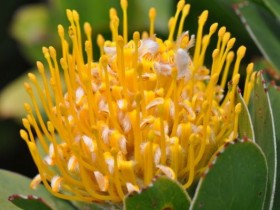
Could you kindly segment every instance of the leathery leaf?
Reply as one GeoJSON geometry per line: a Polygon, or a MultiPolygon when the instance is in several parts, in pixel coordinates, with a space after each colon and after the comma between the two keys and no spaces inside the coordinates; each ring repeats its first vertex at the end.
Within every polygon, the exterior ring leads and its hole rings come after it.
{"type": "Polygon", "coordinates": [[[244,209],[249,210],[262,210],[265,197],[267,177],[267,166],[264,154],[256,144],[246,138],[242,140],[236,140],[226,144],[214,155],[207,168],[200,180],[190,208],[192,210],[215,210],[219,209],[228,210],[244,209]]]}
{"type": "Polygon", "coordinates": [[[268,168],[268,182],[266,198],[265,205],[266,210],[272,209],[274,200],[274,196],[275,192],[277,168],[276,151],[276,140],[274,122],[271,106],[270,99],[267,88],[265,82],[261,73],[257,73],[255,81],[256,80],[251,96],[250,107],[249,107],[252,119],[254,130],[256,143],[260,146],[266,156],[268,168]]]}
{"type": "Polygon", "coordinates": [[[147,189],[142,189],[140,193],[136,193],[128,195],[125,199],[124,204],[124,210],[141,210],[143,209],[148,210],[162,210],[166,209],[179,210],[185,210],[189,209],[190,199],[186,192],[177,182],[166,177],[158,177],[147,189]]]}

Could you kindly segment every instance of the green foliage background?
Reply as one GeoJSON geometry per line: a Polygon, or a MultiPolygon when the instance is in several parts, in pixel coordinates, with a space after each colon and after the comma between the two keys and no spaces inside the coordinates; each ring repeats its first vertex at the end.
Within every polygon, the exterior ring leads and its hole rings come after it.
{"type": "MultiPolygon", "coordinates": [[[[59,49],[59,42],[56,30],[57,24],[61,23],[67,27],[67,22],[65,12],[66,7],[80,11],[81,23],[88,21],[93,25],[94,40],[98,32],[110,39],[108,9],[113,6],[117,8],[120,16],[119,0],[17,0],[15,1],[3,1],[0,8],[0,26],[2,30],[0,34],[0,150],[0,168],[17,172],[32,177],[36,174],[36,170],[25,145],[19,137],[20,124],[23,113],[22,103],[29,99],[22,86],[27,77],[23,74],[34,69],[35,60],[42,60],[41,47],[45,45],[52,45],[59,49]]],[[[276,80],[275,85],[279,82],[279,74],[280,64],[278,58],[280,54],[280,41],[279,37],[280,21],[279,3],[275,0],[252,0],[248,1],[240,0],[185,0],[191,4],[191,11],[184,28],[192,34],[196,34],[197,18],[204,9],[209,10],[208,26],[216,21],[221,26],[225,26],[237,40],[236,46],[244,45],[247,47],[246,62],[256,61],[256,70],[265,69],[270,73],[264,77],[269,80],[276,80]]],[[[275,157],[275,139],[274,128],[276,132],[277,143],[279,141],[279,112],[277,108],[280,96],[279,91],[270,88],[267,92],[263,85],[259,84],[255,88],[252,99],[255,105],[250,110],[255,127],[256,142],[260,147],[266,157],[268,169],[269,184],[273,185],[275,157]],[[264,125],[267,130],[271,129],[270,136],[261,131],[264,125]],[[259,104],[259,96],[260,90],[263,101],[259,104]],[[263,111],[259,117],[259,110],[263,111]],[[269,101],[269,95],[271,99],[272,105],[269,101]],[[266,142],[267,138],[270,144],[266,142]]],[[[130,35],[136,29],[142,31],[148,29],[148,9],[153,5],[158,11],[156,27],[157,36],[164,37],[168,34],[167,26],[168,18],[174,14],[177,1],[171,0],[129,0],[129,25],[130,35]]],[[[280,183],[277,182],[276,193],[279,194],[280,183]]],[[[269,185],[268,190],[275,188],[269,185]]],[[[275,208],[280,205],[280,200],[275,208]]],[[[270,200],[269,195],[265,199],[270,200]]],[[[269,200],[265,203],[269,206],[269,200]]],[[[7,176],[6,172],[1,172],[7,176]]],[[[97,51],[93,54],[98,55],[97,51]]]]}

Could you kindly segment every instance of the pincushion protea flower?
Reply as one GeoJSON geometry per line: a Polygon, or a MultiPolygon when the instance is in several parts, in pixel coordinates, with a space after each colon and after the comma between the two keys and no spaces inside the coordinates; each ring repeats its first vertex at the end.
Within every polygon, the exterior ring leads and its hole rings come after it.
{"type": "MultiPolygon", "coordinates": [[[[26,104],[27,117],[23,119],[24,130],[20,131],[21,136],[26,142],[40,173],[33,180],[31,185],[34,189],[41,181],[53,195],[65,199],[83,201],[104,201],[121,202],[127,193],[137,191],[149,185],[154,177],[163,175],[180,182],[184,189],[188,189],[202,174],[211,156],[226,142],[234,140],[238,135],[238,120],[242,105],[236,101],[236,91],[239,80],[239,67],[246,50],[244,46],[238,48],[235,60],[232,48],[235,41],[225,27],[218,28],[218,24],[214,23],[205,35],[204,26],[209,12],[205,11],[199,16],[197,34],[190,36],[188,32],[183,32],[183,25],[191,7],[182,0],[178,1],[176,15],[169,20],[169,35],[167,40],[162,40],[155,35],[154,28],[156,10],[152,7],[149,12],[150,22],[150,31],[145,33],[134,32],[132,40],[128,40],[127,23],[127,1],[121,0],[123,15],[123,34],[119,34],[119,19],[115,9],[110,9],[110,26],[112,33],[112,40],[106,40],[98,34],[97,42],[101,55],[98,61],[93,59],[92,29],[88,23],[84,24],[86,40],[83,44],[78,12],[66,10],[70,25],[68,32],[71,43],[66,40],[63,26],[58,25],[58,33],[61,39],[62,57],[58,59],[54,47],[43,48],[43,53],[47,61],[50,76],[45,72],[44,65],[37,61],[37,66],[44,84],[39,84],[34,74],[28,73],[33,89],[29,83],[25,83],[25,87],[32,100],[32,105],[26,104]],[[208,67],[204,65],[204,60],[211,38],[216,32],[218,36],[216,47],[212,54],[212,65],[208,67]],[[34,95],[37,91],[48,119],[45,124],[34,95]],[[46,155],[43,159],[35,141],[36,135],[46,155]],[[232,71],[228,92],[224,92],[229,71],[232,71]],[[65,81],[66,91],[61,84],[62,76],[65,81]],[[194,51],[193,55],[189,55],[189,49],[194,51]],[[85,47],[86,58],[82,55],[85,47]]],[[[248,103],[253,83],[253,63],[247,66],[247,77],[245,82],[244,99],[248,103]]]]}

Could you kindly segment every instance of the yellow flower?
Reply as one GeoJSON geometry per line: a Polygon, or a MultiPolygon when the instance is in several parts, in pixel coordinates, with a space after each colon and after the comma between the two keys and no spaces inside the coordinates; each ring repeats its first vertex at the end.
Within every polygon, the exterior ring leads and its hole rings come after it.
{"type": "MultiPolygon", "coordinates": [[[[225,27],[218,28],[217,22],[211,25],[209,32],[204,35],[203,30],[209,12],[203,11],[198,20],[198,30],[195,36],[183,31],[183,25],[191,7],[183,0],[179,1],[175,15],[169,22],[169,35],[166,41],[155,36],[154,27],[156,11],[153,7],[149,11],[150,23],[149,33],[144,32],[141,39],[139,32],[134,32],[132,40],[128,40],[127,27],[127,0],[120,0],[123,13],[123,34],[119,34],[119,19],[115,9],[110,10],[110,25],[112,33],[112,40],[106,42],[100,34],[97,39],[101,55],[99,61],[93,61],[91,28],[88,23],[84,23],[84,31],[87,39],[83,45],[78,12],[67,10],[67,16],[70,22],[69,32],[70,45],[65,37],[63,26],[59,25],[58,30],[62,47],[62,58],[58,60],[54,47],[43,48],[43,53],[47,61],[50,74],[46,73],[41,62],[36,63],[44,84],[39,84],[34,74],[28,73],[32,86],[25,82],[25,87],[32,100],[32,105],[26,104],[27,117],[23,119],[24,130],[20,131],[21,137],[26,141],[39,172],[30,185],[35,188],[42,181],[47,189],[56,196],[64,199],[84,201],[107,201],[120,202],[127,193],[140,190],[149,185],[155,176],[164,175],[179,181],[185,189],[189,188],[201,175],[214,152],[223,144],[238,137],[238,120],[242,105],[236,102],[236,91],[240,76],[238,72],[241,60],[244,56],[246,48],[242,45],[237,51],[236,60],[232,49],[235,41],[225,27]],[[212,54],[212,65],[208,67],[204,65],[204,58],[212,36],[217,32],[218,38],[216,48],[212,54]],[[48,119],[45,124],[34,96],[34,89],[37,91],[48,119]],[[228,92],[223,93],[230,70],[232,74],[228,92]],[[45,157],[41,158],[33,131],[42,147],[45,157]],[[61,85],[62,76],[65,82],[66,90],[61,85]],[[188,54],[191,47],[194,51],[193,55],[188,54]],[[85,47],[86,59],[82,56],[85,47]]],[[[253,64],[248,64],[244,95],[245,101],[248,102],[253,83],[252,78],[253,64]]]]}

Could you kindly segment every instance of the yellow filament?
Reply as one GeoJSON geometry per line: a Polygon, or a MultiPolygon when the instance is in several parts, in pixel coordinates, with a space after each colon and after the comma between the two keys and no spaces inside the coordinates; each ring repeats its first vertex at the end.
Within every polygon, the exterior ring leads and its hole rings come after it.
{"type": "Polygon", "coordinates": [[[35,64],[37,64],[37,68],[41,75],[43,80],[44,89],[46,96],[47,103],[50,108],[53,107],[52,100],[51,102],[51,97],[49,89],[49,87],[46,76],[45,75],[44,65],[40,62],[39,61],[35,64]]]}
{"type": "Polygon", "coordinates": [[[35,176],[32,180],[30,184],[30,186],[32,189],[36,189],[41,182],[42,180],[40,175],[39,174],[35,176]]]}
{"type": "Polygon", "coordinates": [[[216,72],[219,64],[219,58],[218,60],[220,52],[219,49],[215,49],[212,54],[212,61],[211,72],[211,76],[214,74],[218,74],[220,73],[216,72]]]}
{"type": "Polygon", "coordinates": [[[88,113],[90,120],[90,125],[94,125],[96,122],[96,115],[97,110],[95,109],[94,102],[94,96],[92,90],[92,86],[90,78],[90,73],[89,75],[83,74],[83,76],[82,80],[85,86],[86,86],[86,90],[85,91],[88,103],[87,102],[89,109],[88,108],[89,113],[88,113]]]}
{"type": "MultiPolygon", "coordinates": [[[[66,199],[69,197],[64,195],[60,196],[60,194],[55,192],[54,192],[47,181],[47,178],[49,182],[50,180],[50,174],[45,172],[49,172],[48,171],[42,162],[42,161],[38,154],[38,150],[36,146],[35,142],[32,141],[30,142],[26,134],[27,133],[21,132],[22,137],[24,138],[27,143],[29,149],[33,159],[37,167],[41,176],[42,181],[48,190],[53,194],[58,197],[60,197],[66,199]],[[44,174],[40,173],[41,172],[43,172],[44,170],[44,174]],[[48,178],[46,177],[47,175],[48,177],[48,178]]],[[[78,199],[74,199],[72,200],[76,200],[78,199]]],[[[71,195],[70,197],[72,197],[71,195]]]]}
{"type": "Polygon", "coordinates": [[[235,107],[235,112],[234,123],[234,127],[233,131],[234,131],[233,137],[234,139],[238,137],[238,125],[239,115],[242,109],[241,104],[242,103],[238,103],[235,107]]]}
{"type": "MultiPolygon", "coordinates": [[[[84,167],[80,167],[80,173],[81,181],[82,181],[84,186],[86,190],[92,198],[92,199],[101,200],[106,200],[119,201],[121,200],[117,197],[114,197],[109,195],[105,195],[99,194],[94,190],[97,186],[95,186],[91,178],[90,177],[89,173],[84,167]]],[[[92,175],[93,177],[93,174],[92,175]]]]}
{"type": "Polygon", "coordinates": [[[179,158],[181,152],[179,146],[179,142],[177,141],[179,141],[177,137],[173,137],[175,138],[174,143],[174,144],[171,148],[172,159],[171,163],[171,167],[173,170],[175,175],[174,179],[177,179],[177,177],[180,165],[179,162],[180,161],[179,158]]]}
{"type": "Polygon", "coordinates": [[[38,83],[36,76],[32,73],[28,73],[28,76],[31,81],[32,81],[35,86],[41,101],[44,108],[44,111],[45,109],[47,115],[50,116],[50,113],[51,107],[48,107],[48,104],[44,97],[44,95],[41,89],[41,88],[38,83]]]}
{"type": "Polygon", "coordinates": [[[227,102],[229,101],[231,103],[230,106],[231,104],[231,109],[235,108],[234,107],[235,102],[234,101],[237,88],[238,83],[240,78],[240,74],[236,74],[233,78],[231,82],[232,83],[230,87],[230,90],[227,94],[221,106],[221,107],[225,107],[227,102]]]}
{"type": "Polygon", "coordinates": [[[88,59],[87,61],[89,70],[90,70],[91,64],[93,60],[93,56],[92,43],[92,31],[91,27],[89,23],[85,23],[84,26],[84,30],[87,37],[87,40],[85,44],[86,45],[85,47],[88,59]]]}
{"type": "MultiPolygon", "coordinates": [[[[141,157],[140,154],[140,145],[142,141],[141,139],[140,122],[140,114],[139,105],[138,106],[137,104],[137,109],[130,113],[131,120],[133,128],[134,142],[134,154],[135,160],[136,162],[140,162],[141,157]]],[[[139,103],[139,99],[138,101],[137,99],[138,105],[139,103]]]]}
{"type": "Polygon", "coordinates": [[[173,70],[172,74],[172,78],[174,82],[173,85],[174,83],[173,90],[174,91],[173,94],[174,110],[174,120],[172,130],[171,136],[175,136],[176,134],[179,121],[179,116],[178,118],[179,113],[178,102],[178,91],[179,93],[176,81],[177,77],[177,71],[173,70]]]}
{"type": "Polygon", "coordinates": [[[252,63],[251,63],[247,66],[246,73],[246,78],[244,88],[245,86],[244,93],[244,97],[243,95],[245,103],[248,105],[250,93],[250,78],[252,74],[254,68],[254,64],[252,63]]]}
{"type": "Polygon", "coordinates": [[[155,22],[156,12],[155,8],[150,8],[149,12],[150,26],[150,30],[149,34],[150,32],[150,37],[153,37],[155,33],[155,22]]]}
{"type": "Polygon", "coordinates": [[[117,127],[120,131],[121,130],[119,124],[116,120],[117,119],[115,115],[116,112],[115,111],[111,95],[110,90],[110,84],[108,72],[107,67],[108,63],[108,59],[106,55],[102,55],[104,56],[101,56],[100,61],[101,64],[104,72],[105,74],[106,93],[106,97],[108,102],[109,110],[111,116],[110,118],[112,121],[116,129],[117,127]]]}
{"type": "Polygon", "coordinates": [[[235,64],[233,72],[233,76],[231,77],[234,77],[238,72],[240,65],[240,63],[242,59],[245,55],[246,49],[246,47],[243,46],[239,47],[239,48],[237,52],[237,55],[235,64]]]}
{"type": "Polygon", "coordinates": [[[127,0],[120,0],[121,6],[123,13],[123,37],[125,45],[127,43],[128,31],[127,27],[128,27],[127,13],[127,9],[128,5],[127,0]]]}
{"type": "Polygon", "coordinates": [[[177,9],[173,20],[172,21],[171,25],[170,26],[170,30],[168,39],[169,41],[173,41],[173,38],[176,26],[177,21],[180,13],[183,9],[185,4],[185,0],[180,0],[177,5],[177,9]]]}
{"type": "Polygon", "coordinates": [[[201,50],[202,39],[203,29],[205,24],[208,17],[208,12],[206,9],[200,16],[198,22],[198,27],[196,39],[196,43],[194,53],[193,61],[195,65],[193,74],[197,71],[199,62],[199,58],[201,50]]]}
{"type": "Polygon", "coordinates": [[[144,85],[142,80],[143,64],[141,63],[139,63],[137,67],[138,81],[138,90],[140,91],[141,97],[142,98],[139,98],[140,103],[141,107],[141,109],[143,116],[146,116],[147,115],[146,108],[145,96],[144,91],[144,85]]]}
{"type": "Polygon", "coordinates": [[[178,37],[182,34],[183,30],[183,28],[185,20],[189,13],[190,8],[190,4],[186,4],[188,5],[184,5],[183,9],[182,14],[179,25],[177,36],[178,37]]]}
{"type": "MultiPolygon", "coordinates": [[[[39,124],[43,131],[46,136],[49,137],[49,134],[46,127],[41,114],[37,103],[32,90],[28,83],[25,83],[25,88],[27,92],[28,92],[32,102],[33,106],[35,110],[36,115],[39,122],[39,124]]],[[[37,125],[35,118],[33,116],[31,108],[28,104],[25,104],[25,108],[28,113],[32,116],[32,124],[36,130],[36,131],[40,132],[38,134],[40,135],[41,133],[38,126],[37,125]]],[[[41,144],[46,148],[44,143],[41,144]]]]}
{"type": "Polygon", "coordinates": [[[235,38],[230,39],[227,43],[227,46],[223,54],[220,55],[220,60],[217,72],[221,73],[222,69],[222,68],[224,65],[225,60],[226,60],[230,50],[233,46],[235,42],[235,38]]]}
{"type": "Polygon", "coordinates": [[[231,34],[228,32],[226,32],[223,37],[221,45],[219,49],[220,53],[219,61],[220,60],[221,62],[222,58],[222,57],[224,53],[226,46],[230,38],[231,34]]]}
{"type": "Polygon", "coordinates": [[[35,143],[29,142],[28,145],[30,151],[35,162],[39,172],[41,176],[42,181],[49,192],[55,196],[62,199],[77,201],[87,201],[87,202],[92,200],[92,198],[86,196],[68,195],[62,194],[58,192],[53,191],[49,183],[50,179],[51,178],[45,177],[50,175],[48,174],[46,174],[46,170],[42,163],[41,159],[38,154],[38,151],[36,147],[35,143]]]}
{"type": "Polygon", "coordinates": [[[134,53],[133,63],[133,67],[136,71],[135,72],[137,73],[137,67],[139,54],[138,49],[139,44],[140,40],[140,36],[139,32],[135,32],[133,33],[134,49],[135,50],[134,53]]]}
{"type": "Polygon", "coordinates": [[[133,161],[120,161],[119,163],[119,167],[118,167],[121,172],[121,174],[126,182],[129,182],[133,184],[134,185],[136,185],[136,177],[134,171],[134,165],[133,161]]]}
{"type": "MultiPolygon", "coordinates": [[[[65,181],[69,182],[70,186],[72,185],[73,186],[83,187],[82,183],[79,181],[70,176],[67,171],[65,167],[64,166],[63,160],[61,160],[60,156],[59,158],[60,154],[59,156],[60,153],[58,149],[59,145],[58,147],[57,141],[55,137],[53,125],[52,126],[51,122],[48,122],[48,128],[51,134],[51,139],[50,139],[53,144],[54,148],[55,156],[54,155],[55,161],[55,162],[57,165],[60,172],[62,176],[65,180],[65,181]]],[[[62,154],[65,155],[67,154],[62,154]]]]}
{"type": "Polygon", "coordinates": [[[113,174],[114,178],[113,177],[114,181],[114,184],[116,188],[118,194],[121,199],[123,199],[125,195],[121,186],[120,180],[120,176],[118,166],[117,151],[114,147],[111,152],[114,157],[114,170],[113,174]]]}
{"type": "Polygon", "coordinates": [[[105,41],[102,35],[100,34],[98,34],[97,37],[97,42],[100,52],[101,57],[104,53],[104,43],[105,41]]]}
{"type": "Polygon", "coordinates": [[[186,189],[190,187],[193,182],[194,178],[195,169],[194,160],[194,149],[192,144],[194,143],[191,142],[189,147],[188,154],[188,165],[189,175],[187,181],[182,187],[186,189]]]}
{"type": "Polygon", "coordinates": [[[220,46],[223,39],[224,35],[226,32],[226,26],[225,28],[224,26],[220,28],[218,32],[218,38],[217,47],[215,48],[220,49],[220,46]]]}
{"type": "Polygon", "coordinates": [[[119,72],[118,73],[120,77],[120,81],[123,87],[125,87],[126,86],[125,81],[125,71],[124,54],[123,48],[124,46],[124,41],[122,37],[120,35],[117,40],[117,56],[118,70],[119,72]]]}
{"type": "Polygon", "coordinates": [[[230,51],[227,56],[226,61],[226,65],[223,72],[222,77],[221,86],[224,90],[225,87],[228,75],[230,66],[234,58],[234,52],[230,51]]]}
{"type": "MultiPolygon", "coordinates": [[[[67,15],[71,25],[69,28],[69,32],[68,32],[73,44],[73,51],[74,59],[76,60],[78,68],[82,70],[84,65],[82,49],[81,38],[81,32],[79,22],[79,18],[78,14],[75,10],[71,11],[72,10],[67,10],[67,15]]],[[[77,72],[79,73],[83,72],[81,71],[77,72]]]]}
{"type": "Polygon", "coordinates": [[[68,54],[67,50],[68,50],[66,45],[65,44],[65,40],[64,35],[65,31],[64,33],[64,27],[62,25],[58,25],[58,28],[57,28],[59,36],[61,41],[62,51],[62,55],[65,60],[67,56],[67,52],[68,54]]]}
{"type": "MultiPolygon", "coordinates": [[[[206,142],[205,137],[208,135],[206,134],[205,133],[203,140],[202,138],[200,142],[200,146],[197,156],[195,157],[194,164],[195,166],[200,162],[203,157],[206,148],[207,140],[206,142]]],[[[199,140],[199,136],[197,135],[195,135],[195,137],[198,141],[199,140]]]]}
{"type": "Polygon", "coordinates": [[[204,36],[202,40],[202,49],[200,54],[198,66],[202,66],[203,65],[205,56],[206,50],[208,46],[212,35],[213,35],[217,28],[218,24],[216,23],[215,23],[211,25],[209,32],[209,34],[204,36]]]}
{"type": "Polygon", "coordinates": [[[163,166],[165,164],[166,160],[166,143],[164,127],[163,114],[164,116],[164,104],[160,104],[158,108],[158,111],[160,116],[159,120],[160,118],[160,144],[161,154],[161,158],[160,162],[163,166]]]}
{"type": "Polygon", "coordinates": [[[56,89],[56,93],[57,93],[60,100],[61,101],[63,101],[63,95],[62,91],[63,92],[61,84],[60,74],[59,73],[59,69],[56,57],[56,52],[54,48],[53,47],[49,47],[49,49],[50,55],[54,64],[54,69],[55,79],[56,83],[55,83],[57,87],[56,89]]]}
{"type": "Polygon", "coordinates": [[[113,31],[115,32],[112,33],[114,36],[113,40],[115,43],[119,35],[118,32],[119,22],[119,18],[116,16],[114,16],[112,20],[113,31]]]}
{"type": "Polygon", "coordinates": [[[153,175],[153,164],[154,166],[153,161],[153,141],[155,137],[153,131],[150,131],[148,135],[148,141],[144,149],[144,163],[143,167],[144,171],[144,185],[147,186],[149,185],[152,179],[153,175]]]}
{"type": "Polygon", "coordinates": [[[82,53],[82,44],[81,31],[79,21],[79,15],[77,11],[75,10],[72,11],[73,14],[73,18],[74,22],[73,26],[74,26],[76,30],[76,35],[75,33],[77,39],[77,43],[79,51],[80,52],[79,55],[78,59],[81,60],[82,65],[84,63],[82,53]],[[75,23],[75,27],[74,25],[75,23]]]}

